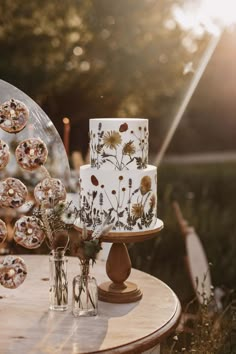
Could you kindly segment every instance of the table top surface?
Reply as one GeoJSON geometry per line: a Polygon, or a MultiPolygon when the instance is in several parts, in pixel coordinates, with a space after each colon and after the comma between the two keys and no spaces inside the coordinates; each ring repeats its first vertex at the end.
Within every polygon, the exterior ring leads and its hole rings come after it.
{"type": "MultiPolygon", "coordinates": [[[[25,282],[17,289],[6,289],[0,286],[0,346],[2,354],[27,354],[50,354],[107,353],[138,353],[150,348],[159,343],[161,339],[174,329],[177,324],[181,311],[178,299],[172,290],[163,282],[143,272],[132,269],[129,280],[139,285],[143,293],[142,299],[138,302],[126,304],[112,304],[99,301],[98,315],[94,317],[86,317],[74,318],[71,312],[72,280],[79,272],[79,263],[77,258],[69,257],[68,268],[69,296],[70,306],[66,312],[57,312],[48,310],[49,292],[49,282],[47,281],[49,274],[48,256],[30,255],[22,255],[27,265],[28,273],[25,282]]],[[[95,276],[99,284],[108,280],[105,270],[105,262],[98,261],[90,272],[95,276]]]]}

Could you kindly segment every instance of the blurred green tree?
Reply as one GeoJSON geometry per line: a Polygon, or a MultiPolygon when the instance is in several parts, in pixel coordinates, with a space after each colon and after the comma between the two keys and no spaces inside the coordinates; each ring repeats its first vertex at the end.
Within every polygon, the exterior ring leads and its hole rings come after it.
{"type": "Polygon", "coordinates": [[[60,133],[62,129],[61,118],[66,115],[72,118],[72,126],[77,128],[72,130],[72,144],[85,150],[87,146],[87,118],[95,116],[126,116],[135,117],[148,116],[151,120],[152,127],[157,130],[159,139],[152,135],[150,141],[150,149],[156,151],[164,134],[168,128],[174,112],[179,104],[181,96],[188,84],[193,72],[184,72],[187,63],[196,66],[206,46],[208,36],[199,36],[191,39],[191,32],[186,33],[173,18],[173,12],[184,0],[128,0],[111,1],[107,0],[88,0],[84,1],[72,0],[31,1],[2,0],[0,4],[0,39],[1,51],[0,70],[2,78],[20,88],[41,104],[54,122],[60,133]],[[80,132],[80,141],[78,144],[78,128],[80,132]]]}

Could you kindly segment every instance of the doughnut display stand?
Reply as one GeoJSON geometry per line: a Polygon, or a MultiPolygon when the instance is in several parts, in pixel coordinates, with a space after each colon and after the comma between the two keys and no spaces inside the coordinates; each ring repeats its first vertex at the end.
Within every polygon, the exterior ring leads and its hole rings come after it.
{"type": "MultiPolygon", "coordinates": [[[[15,217],[20,217],[15,223],[13,235],[15,242],[26,248],[31,249],[40,247],[45,238],[45,234],[42,227],[40,220],[34,216],[22,216],[27,213],[35,203],[31,201],[31,196],[28,192],[29,183],[35,190],[35,195],[36,203],[49,207],[55,202],[66,199],[66,191],[64,184],[67,186],[69,182],[70,170],[67,156],[61,139],[56,129],[51,121],[44,112],[31,98],[15,87],[0,79],[0,169],[2,173],[0,176],[0,199],[1,217],[5,218],[5,216],[10,214],[10,217],[6,217],[7,223],[11,223],[15,217]],[[15,175],[20,177],[20,179],[11,176],[13,170],[15,175]],[[51,175],[56,175],[59,179],[51,178],[51,175]],[[20,180],[22,179],[27,182],[27,186],[20,180]],[[9,213],[8,209],[13,211],[13,213],[9,213]]],[[[10,255],[0,259],[0,285],[7,288],[14,289],[22,284],[27,275],[27,270],[23,259],[16,256],[10,255]]],[[[7,238],[7,227],[4,221],[0,219],[0,243],[3,243],[7,238]]]]}
{"type": "Polygon", "coordinates": [[[23,92],[14,86],[0,79],[0,110],[1,114],[0,125],[0,138],[3,143],[0,142],[1,151],[3,155],[0,154],[0,169],[5,167],[5,172],[7,176],[11,176],[13,167],[18,165],[23,169],[20,173],[31,172],[36,184],[41,181],[42,177],[41,169],[36,169],[43,164],[52,176],[57,176],[67,188],[69,182],[70,172],[69,164],[67,155],[65,151],[64,146],[59,134],[51,120],[36,102],[23,92]],[[26,155],[28,159],[19,156],[28,149],[30,153],[26,155]],[[10,163],[6,164],[8,161],[8,146],[11,154],[10,163]],[[17,150],[17,156],[15,156],[15,147],[19,146],[17,150]],[[28,158],[36,155],[35,159],[28,158]],[[48,157],[46,162],[47,152],[48,147],[48,157]]]}

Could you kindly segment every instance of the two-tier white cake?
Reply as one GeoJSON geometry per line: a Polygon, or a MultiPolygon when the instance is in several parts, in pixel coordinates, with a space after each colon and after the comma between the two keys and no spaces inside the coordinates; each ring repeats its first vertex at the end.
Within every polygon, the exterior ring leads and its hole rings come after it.
{"type": "Polygon", "coordinates": [[[80,199],[81,223],[86,225],[87,228],[93,230],[104,221],[109,214],[110,220],[114,225],[113,232],[134,232],[150,230],[154,229],[157,219],[156,213],[157,207],[157,167],[148,164],[148,137],[149,135],[147,119],[117,118],[100,118],[98,119],[90,119],[90,126],[89,130],[90,140],[90,165],[85,165],[80,168],[80,199]]]}

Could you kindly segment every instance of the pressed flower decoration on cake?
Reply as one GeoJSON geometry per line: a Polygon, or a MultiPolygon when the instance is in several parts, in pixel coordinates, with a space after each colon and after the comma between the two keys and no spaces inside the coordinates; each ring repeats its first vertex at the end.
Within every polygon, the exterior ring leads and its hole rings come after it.
{"type": "Polygon", "coordinates": [[[95,167],[98,169],[103,167],[111,168],[117,170],[129,170],[133,168],[142,169],[147,168],[148,158],[148,131],[146,126],[140,126],[135,129],[130,129],[128,123],[124,123],[120,125],[118,130],[111,130],[105,131],[101,122],[100,122],[96,131],[90,130],[90,145],[91,163],[91,167],[95,167]]]}
{"type": "Polygon", "coordinates": [[[104,218],[110,216],[111,223],[113,224],[113,229],[118,231],[122,230],[126,231],[143,230],[155,224],[156,218],[156,193],[154,192],[156,189],[156,178],[152,178],[145,174],[139,181],[138,186],[136,180],[134,185],[132,178],[124,178],[122,174],[118,175],[117,182],[113,181],[115,187],[112,189],[93,174],[90,177],[91,186],[94,187],[85,193],[81,190],[80,209],[80,214],[82,222],[88,227],[94,229],[103,222],[104,218]],[[108,209],[105,205],[109,205],[108,209]]]}

